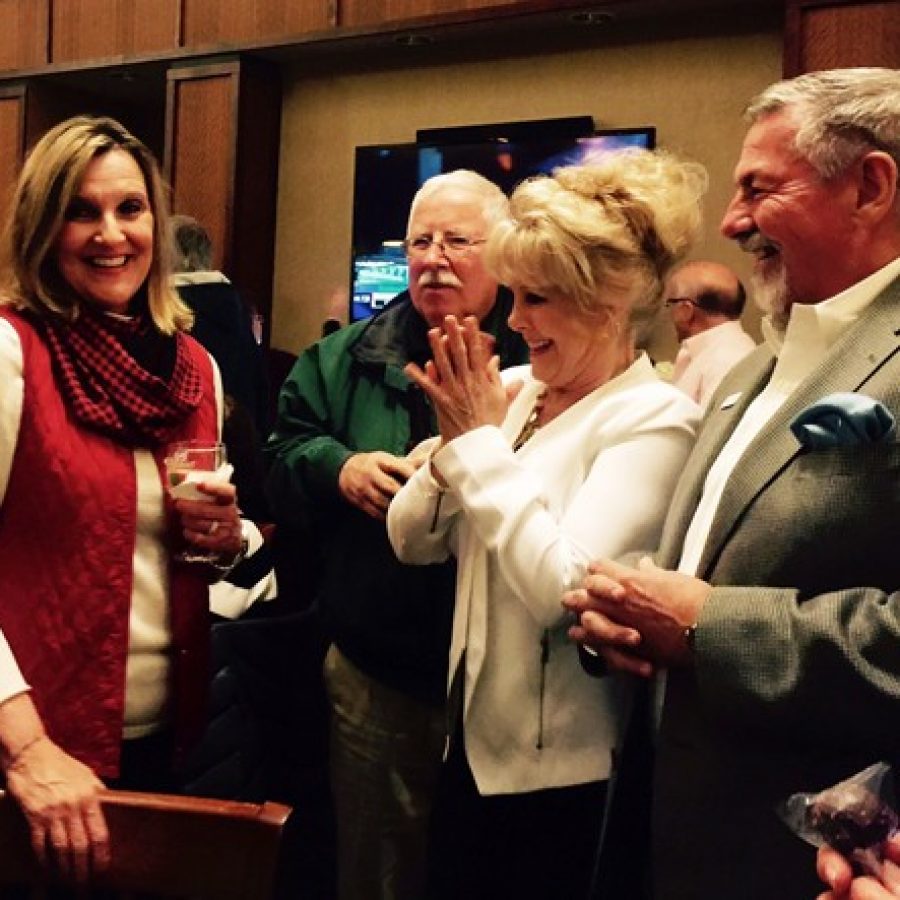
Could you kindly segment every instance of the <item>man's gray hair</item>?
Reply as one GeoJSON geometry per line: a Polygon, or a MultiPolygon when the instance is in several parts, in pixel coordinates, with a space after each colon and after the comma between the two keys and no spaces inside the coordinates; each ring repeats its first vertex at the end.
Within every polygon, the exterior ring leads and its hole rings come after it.
{"type": "Polygon", "coordinates": [[[409,220],[411,221],[416,207],[421,201],[444,189],[453,188],[465,191],[480,199],[485,222],[488,229],[508,213],[508,199],[501,189],[493,182],[472,170],[459,169],[431,177],[422,185],[413,198],[410,208],[409,220]]]}
{"type": "Polygon", "coordinates": [[[787,108],[791,109],[798,125],[795,147],[825,179],[832,178],[843,172],[863,154],[872,150],[885,151],[900,167],[900,70],[872,67],[839,69],[811,73],[775,83],[752,100],[745,111],[747,120],[754,122],[787,108]]]}
{"type": "Polygon", "coordinates": [[[191,217],[183,215],[172,215],[170,224],[173,248],[173,268],[176,273],[185,272],[208,271],[212,269],[213,255],[212,242],[208,233],[198,221],[191,217]]]}

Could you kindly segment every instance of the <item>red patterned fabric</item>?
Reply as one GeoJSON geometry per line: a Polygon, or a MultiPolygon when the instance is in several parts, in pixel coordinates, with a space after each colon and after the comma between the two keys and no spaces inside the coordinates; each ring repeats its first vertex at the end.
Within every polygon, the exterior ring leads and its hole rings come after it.
{"type": "MultiPolygon", "coordinates": [[[[117,775],[123,723],[125,675],[136,524],[137,490],[132,450],[77,419],[58,389],[48,347],[29,319],[2,307],[0,314],[14,325],[22,344],[25,388],[22,418],[8,487],[0,512],[0,623],[27,681],[49,734],[65,749],[106,778],[117,775]]],[[[180,747],[185,747],[202,727],[208,672],[208,588],[201,573],[184,566],[171,566],[169,586],[173,660],[172,719],[180,747]]],[[[211,361],[198,343],[187,337],[183,345],[198,376],[202,400],[174,431],[173,440],[216,438],[217,414],[211,361]]],[[[162,446],[153,452],[162,478],[162,446]]]]}
{"type": "Polygon", "coordinates": [[[128,334],[151,328],[148,319],[118,320],[86,306],[72,325],[53,319],[42,323],[63,394],[79,421],[131,447],[142,446],[150,447],[171,440],[173,430],[201,401],[201,387],[199,374],[186,347],[186,336],[179,332],[175,337],[175,362],[170,378],[164,379],[140,366],[122,344],[122,338],[128,334]]]}

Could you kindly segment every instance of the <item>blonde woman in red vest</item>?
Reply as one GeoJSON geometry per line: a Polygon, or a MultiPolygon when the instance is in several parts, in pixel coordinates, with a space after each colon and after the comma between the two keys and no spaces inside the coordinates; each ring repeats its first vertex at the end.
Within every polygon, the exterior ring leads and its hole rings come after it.
{"type": "Polygon", "coordinates": [[[182,330],[190,325],[190,313],[168,286],[167,212],[160,172],[146,146],[111,119],[78,117],[53,128],[33,149],[19,179],[5,236],[4,289],[0,298],[0,760],[7,787],[25,812],[36,851],[79,881],[109,862],[108,836],[96,793],[105,785],[158,791],[169,786],[174,759],[202,725],[208,630],[208,583],[216,577],[214,567],[171,564],[170,544],[181,539],[219,554],[224,569],[239,556],[243,542],[233,486],[207,484],[205,502],[167,501],[161,472],[165,447],[174,440],[218,438],[220,418],[219,377],[207,353],[182,330]]]}

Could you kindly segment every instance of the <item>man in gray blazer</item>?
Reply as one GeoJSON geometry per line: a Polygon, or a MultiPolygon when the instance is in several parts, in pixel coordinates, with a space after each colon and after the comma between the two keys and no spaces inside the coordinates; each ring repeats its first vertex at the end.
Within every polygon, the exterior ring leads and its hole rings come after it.
{"type": "MultiPolygon", "coordinates": [[[[900,447],[892,417],[900,419],[900,70],[848,69],[807,75],[769,87],[747,108],[750,126],[735,173],[736,191],[723,220],[722,232],[755,257],[756,293],[769,309],[764,343],[731,372],[714,397],[672,503],[655,564],[646,558],[633,568],[603,560],[595,563],[583,589],[563,601],[581,617],[571,637],[594,648],[609,668],[645,676],[667,669],[667,682],[656,741],[650,842],[653,896],[659,898],[811,900],[821,889],[815,877],[814,852],[779,821],[775,806],[794,791],[819,790],[878,760],[900,762],[900,447]]],[[[635,897],[644,873],[634,872],[635,897]]]]}

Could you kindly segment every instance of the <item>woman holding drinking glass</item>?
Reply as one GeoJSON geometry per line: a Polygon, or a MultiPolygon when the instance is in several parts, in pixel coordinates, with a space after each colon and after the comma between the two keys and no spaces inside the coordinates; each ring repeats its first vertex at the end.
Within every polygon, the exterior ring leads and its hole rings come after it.
{"type": "Polygon", "coordinates": [[[395,496],[388,511],[388,534],[401,561],[428,564],[455,554],[459,563],[450,665],[451,744],[436,805],[435,863],[430,897],[580,899],[587,893],[613,755],[621,733],[624,684],[609,678],[592,679],[580,667],[577,650],[567,639],[568,618],[560,602],[564,592],[580,585],[591,559],[655,548],[674,483],[693,442],[698,416],[696,404],[659,379],[646,356],[635,353],[635,324],[656,313],[666,272],[686,250],[697,229],[705,176],[701,168],[660,153],[627,153],[528,180],[513,191],[508,218],[494,226],[486,246],[486,264],[515,294],[509,325],[527,341],[531,365],[517,397],[510,404],[496,360],[471,318],[458,323],[452,316],[428,334],[434,360],[406,371],[434,403],[441,436],[429,459],[395,496]]]}
{"type": "Polygon", "coordinates": [[[162,474],[167,445],[178,441],[219,439],[221,388],[211,357],[182,330],[190,325],[190,313],[168,286],[168,214],[158,168],[147,148],[114,119],[77,117],[54,128],[34,147],[21,173],[7,225],[0,314],[0,760],[7,787],[28,818],[35,849],[43,859],[49,851],[62,871],[79,880],[109,860],[108,836],[96,793],[103,785],[148,790],[171,790],[174,761],[202,728],[207,670],[208,584],[239,559],[244,544],[233,485],[202,483],[203,500],[168,499],[162,474]],[[218,554],[220,566],[174,564],[171,551],[186,543],[218,554]]]}

